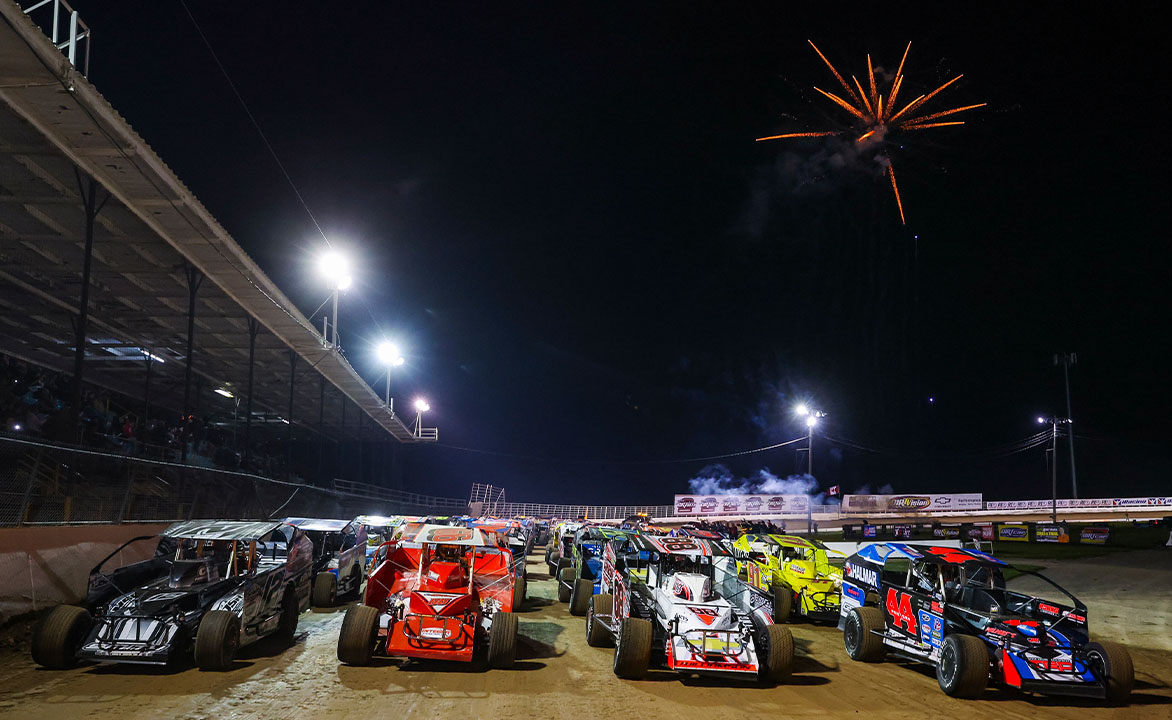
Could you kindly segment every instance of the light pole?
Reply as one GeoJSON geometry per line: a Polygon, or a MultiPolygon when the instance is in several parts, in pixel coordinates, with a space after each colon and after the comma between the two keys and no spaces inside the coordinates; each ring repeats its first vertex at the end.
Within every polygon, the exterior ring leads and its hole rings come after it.
{"type": "Polygon", "coordinates": [[[386,372],[385,405],[393,417],[394,413],[393,402],[389,394],[391,377],[391,368],[404,364],[404,359],[400,354],[397,346],[390,342],[385,341],[377,347],[377,354],[379,362],[385,366],[386,372]]]}
{"type": "Polygon", "coordinates": [[[1068,418],[1061,418],[1055,417],[1047,418],[1038,416],[1037,420],[1039,424],[1051,424],[1052,428],[1051,448],[1048,451],[1050,455],[1052,490],[1052,521],[1057,524],[1057,512],[1056,508],[1057,492],[1056,446],[1057,446],[1058,424],[1070,424],[1073,422],[1068,418]]]}
{"type": "MultiPolygon", "coordinates": [[[[1067,415],[1068,421],[1072,421],[1073,414],[1071,407],[1071,400],[1069,378],[1069,366],[1077,364],[1077,353],[1062,353],[1054,355],[1054,365],[1062,364],[1064,371],[1064,379],[1067,415]]],[[[1068,442],[1070,457],[1071,470],[1072,498],[1077,499],[1078,494],[1075,463],[1074,440],[1074,433],[1070,432],[1068,442]]]]}
{"type": "Polygon", "coordinates": [[[352,276],[350,275],[349,262],[346,257],[336,252],[332,251],[322,256],[320,263],[320,269],[329,282],[332,292],[332,331],[328,340],[328,346],[335,350],[339,350],[338,331],[338,309],[340,292],[347,289],[352,283],[352,276]]]}
{"type": "Polygon", "coordinates": [[[417,398],[414,402],[414,407],[417,412],[415,423],[414,433],[416,437],[422,437],[422,414],[430,410],[430,406],[426,400],[422,398],[417,398]]]}
{"type": "MultiPolygon", "coordinates": [[[[814,430],[820,419],[827,416],[825,412],[817,409],[813,409],[804,404],[798,404],[794,410],[795,414],[805,417],[805,423],[807,427],[807,474],[813,480],[812,467],[812,439],[814,430]]],[[[807,499],[808,519],[807,533],[811,535],[813,531],[812,512],[812,504],[808,495],[807,499]]]]}

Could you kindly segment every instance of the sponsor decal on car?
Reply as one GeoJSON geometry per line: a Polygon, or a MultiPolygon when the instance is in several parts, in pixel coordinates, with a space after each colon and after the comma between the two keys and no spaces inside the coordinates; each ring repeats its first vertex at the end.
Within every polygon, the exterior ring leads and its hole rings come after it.
{"type": "Polygon", "coordinates": [[[865,598],[865,592],[860,588],[854,585],[847,583],[843,583],[842,588],[843,593],[848,597],[860,603],[864,602],[865,598]]]}
{"type": "Polygon", "coordinates": [[[692,613],[706,625],[710,625],[720,616],[720,609],[709,607],[701,607],[687,606],[692,613]]]}
{"type": "Polygon", "coordinates": [[[986,634],[1002,637],[1016,637],[1014,632],[991,626],[985,629],[986,634]]]}
{"type": "Polygon", "coordinates": [[[844,565],[847,577],[857,579],[864,583],[873,587],[878,587],[878,573],[873,569],[862,566],[855,563],[848,562],[844,565]]]}
{"type": "Polygon", "coordinates": [[[1063,611],[1063,616],[1077,623],[1086,623],[1086,619],[1085,615],[1078,614],[1072,611],[1063,611]]]}
{"type": "Polygon", "coordinates": [[[446,639],[449,637],[449,633],[444,627],[429,627],[421,629],[420,637],[427,639],[446,639]]]}
{"type": "Polygon", "coordinates": [[[1038,610],[1044,613],[1056,616],[1060,615],[1060,609],[1056,606],[1043,602],[1039,602],[1038,606],[1038,610]]]}

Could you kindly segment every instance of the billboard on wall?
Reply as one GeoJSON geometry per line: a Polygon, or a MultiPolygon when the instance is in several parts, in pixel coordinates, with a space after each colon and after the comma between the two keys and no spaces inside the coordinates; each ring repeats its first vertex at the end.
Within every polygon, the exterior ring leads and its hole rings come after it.
{"type": "Polygon", "coordinates": [[[1080,537],[1080,543],[1087,544],[1105,545],[1109,538],[1110,528],[1103,526],[1097,526],[1093,527],[1085,527],[1081,530],[1080,537]]]}
{"type": "Polygon", "coordinates": [[[1041,542],[1052,543],[1069,543],[1069,538],[1065,526],[1049,524],[1037,524],[1035,527],[1035,541],[1041,543],[1041,542]]]}
{"type": "Polygon", "coordinates": [[[966,493],[962,494],[926,494],[844,495],[841,509],[842,513],[864,513],[887,512],[895,513],[965,511],[983,509],[983,496],[979,493],[966,493]]]}
{"type": "Polygon", "coordinates": [[[999,525],[997,527],[997,539],[1001,541],[1029,542],[1029,527],[1023,524],[1019,525],[999,525]]]}
{"type": "Polygon", "coordinates": [[[752,495],[675,495],[675,516],[749,515],[768,514],[805,514],[809,508],[809,501],[806,495],[781,495],[756,494],[752,495]]]}

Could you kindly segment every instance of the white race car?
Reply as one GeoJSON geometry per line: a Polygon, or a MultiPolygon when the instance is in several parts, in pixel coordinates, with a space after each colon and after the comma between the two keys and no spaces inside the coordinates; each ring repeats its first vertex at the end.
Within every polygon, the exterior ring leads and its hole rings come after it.
{"type": "Polygon", "coordinates": [[[653,659],[678,672],[746,676],[768,683],[783,682],[791,673],[794,654],[793,638],[788,628],[773,623],[770,597],[737,577],[735,562],[723,544],[692,537],[675,538],[632,535],[610,541],[604,550],[601,593],[592,597],[587,616],[587,642],[594,647],[615,644],[614,671],[621,678],[642,679],[653,659]]]}

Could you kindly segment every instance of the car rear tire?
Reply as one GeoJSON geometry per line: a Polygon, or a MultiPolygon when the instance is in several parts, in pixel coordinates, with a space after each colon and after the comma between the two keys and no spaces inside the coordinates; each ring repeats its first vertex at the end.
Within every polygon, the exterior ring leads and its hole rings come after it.
{"type": "Polygon", "coordinates": [[[1106,683],[1106,701],[1112,705],[1121,705],[1127,702],[1134,685],[1134,669],[1131,657],[1125,646],[1109,641],[1088,642],[1084,649],[1089,657],[1092,668],[1106,683]]]}
{"type": "Polygon", "coordinates": [[[349,588],[347,594],[348,598],[357,599],[361,597],[361,592],[363,579],[363,574],[361,565],[354,565],[349,576],[349,588]]]}
{"type": "Polygon", "coordinates": [[[586,617],[586,637],[588,645],[592,647],[613,647],[614,639],[607,627],[597,619],[596,614],[602,614],[608,616],[613,616],[613,596],[609,594],[600,594],[591,596],[586,617]]]}
{"type": "Polygon", "coordinates": [[[844,622],[844,644],[847,654],[854,660],[864,662],[881,662],[885,659],[886,650],[883,640],[875,631],[882,632],[885,628],[885,622],[881,609],[869,606],[859,606],[851,609],[844,622]]]}
{"type": "Polygon", "coordinates": [[[949,696],[959,698],[976,698],[982,693],[987,685],[989,676],[989,655],[984,642],[979,638],[966,635],[951,634],[946,637],[942,646],[936,669],[939,687],[949,696]]]}
{"type": "Polygon", "coordinates": [[[582,616],[586,615],[589,605],[590,599],[593,595],[594,585],[593,581],[584,578],[580,578],[575,581],[572,589],[570,601],[570,614],[576,616],[582,616]]]}
{"type": "Polygon", "coordinates": [[[49,612],[37,626],[33,636],[31,649],[34,662],[44,667],[52,669],[66,669],[74,666],[77,662],[76,655],[91,630],[93,623],[90,613],[83,608],[70,605],[58,605],[49,612]]]}
{"type": "Polygon", "coordinates": [[[373,607],[363,604],[356,604],[347,610],[338,638],[337,655],[340,662],[349,665],[366,666],[372,658],[378,635],[378,611],[373,607]]]}
{"type": "Polygon", "coordinates": [[[282,610],[276,634],[280,638],[287,641],[292,641],[296,634],[300,612],[299,602],[293,589],[289,588],[285,592],[282,601],[282,610]]]}
{"type": "Polygon", "coordinates": [[[312,596],[313,605],[316,607],[331,607],[337,604],[337,578],[333,573],[327,572],[323,572],[315,575],[312,596]]]}
{"type": "Polygon", "coordinates": [[[757,653],[759,667],[758,677],[763,683],[778,684],[787,681],[792,673],[794,658],[794,643],[792,633],[787,627],[777,624],[771,624],[763,627],[758,636],[759,642],[757,653]]]}
{"type": "Polygon", "coordinates": [[[527,591],[527,581],[525,577],[516,577],[513,592],[512,604],[513,612],[519,611],[523,607],[527,591]]]}
{"type": "Polygon", "coordinates": [[[645,678],[650,661],[653,634],[651,622],[641,618],[624,618],[621,622],[614,657],[613,672],[620,678],[637,680],[645,678]]]}
{"type": "Polygon", "coordinates": [[[573,568],[569,567],[559,569],[558,580],[558,599],[560,602],[567,603],[571,601],[572,588],[576,578],[573,568]]]}
{"type": "Polygon", "coordinates": [[[222,610],[213,610],[206,613],[198,626],[194,652],[196,665],[202,670],[226,670],[232,667],[240,642],[240,624],[238,616],[234,612],[222,610]]]}
{"type": "Polygon", "coordinates": [[[773,598],[773,615],[774,623],[787,623],[792,610],[793,598],[793,590],[786,583],[779,583],[772,586],[771,590],[773,598]]]}
{"type": "Polygon", "coordinates": [[[489,633],[488,660],[490,667],[497,668],[511,667],[515,662],[518,619],[513,612],[497,612],[493,616],[489,633]]]}

